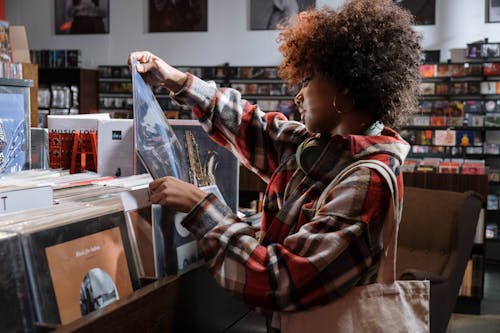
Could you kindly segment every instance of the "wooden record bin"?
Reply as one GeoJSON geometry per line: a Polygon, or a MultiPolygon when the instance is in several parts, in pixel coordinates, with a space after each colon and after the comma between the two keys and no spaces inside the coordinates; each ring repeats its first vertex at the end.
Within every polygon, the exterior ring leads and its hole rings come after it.
{"type": "Polygon", "coordinates": [[[36,332],[76,332],[80,333],[111,332],[224,332],[240,320],[249,312],[249,308],[218,286],[208,271],[204,266],[199,266],[182,275],[175,277],[169,277],[158,280],[154,278],[142,278],[143,287],[136,291],[128,297],[117,301],[68,324],[59,326],[36,323],[36,332]]]}

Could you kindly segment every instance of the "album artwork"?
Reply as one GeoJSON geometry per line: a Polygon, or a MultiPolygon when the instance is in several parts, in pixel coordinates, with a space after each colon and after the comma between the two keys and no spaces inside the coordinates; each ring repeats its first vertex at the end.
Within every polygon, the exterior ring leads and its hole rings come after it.
{"type": "Polygon", "coordinates": [[[15,87],[0,88],[0,103],[2,106],[0,121],[0,174],[5,174],[17,172],[29,168],[30,164],[30,135],[29,126],[30,122],[29,105],[29,95],[26,89],[15,87]]]}
{"type": "Polygon", "coordinates": [[[2,259],[0,262],[0,293],[2,301],[0,304],[0,332],[10,333],[23,332],[30,332],[33,330],[34,320],[28,282],[23,259],[20,239],[16,234],[10,233],[0,232],[0,255],[2,259]]]}
{"type": "Polygon", "coordinates": [[[395,3],[406,9],[410,11],[415,18],[415,25],[434,25],[435,23],[436,0],[394,0],[395,3]]]}
{"type": "MultiPolygon", "coordinates": [[[[186,215],[185,213],[176,212],[157,204],[152,204],[152,210],[153,236],[154,252],[155,274],[158,277],[162,277],[181,274],[187,271],[195,264],[200,261],[196,239],[188,230],[183,227],[181,223],[186,215]]],[[[224,202],[224,198],[216,185],[200,187],[207,193],[212,193],[224,202]]]]}
{"type": "Polygon", "coordinates": [[[316,0],[279,1],[259,0],[250,0],[250,30],[275,30],[279,24],[285,23],[291,17],[302,11],[316,7],[316,0]]]}
{"type": "Polygon", "coordinates": [[[9,25],[10,25],[8,21],[0,20],[0,61],[5,62],[11,62],[12,60],[12,52],[9,33],[9,25]]]}
{"type": "Polygon", "coordinates": [[[109,32],[109,0],[55,0],[54,14],[55,32],[57,34],[104,34],[109,32]]]}
{"type": "Polygon", "coordinates": [[[214,142],[208,135],[197,120],[171,120],[172,129],[179,140],[185,153],[185,157],[180,162],[182,170],[188,170],[189,182],[199,187],[217,185],[225,201],[232,210],[236,212],[238,208],[239,178],[239,161],[230,151],[214,142]]]}
{"type": "Polygon", "coordinates": [[[175,0],[148,0],[149,18],[149,32],[177,32],[200,31],[207,31],[207,0],[173,1],[175,0]]]}
{"type": "Polygon", "coordinates": [[[167,176],[173,176],[182,180],[188,180],[187,175],[181,166],[180,161],[184,160],[184,153],[180,142],[174,133],[151,89],[146,83],[136,69],[137,62],[134,58],[131,65],[132,69],[134,128],[134,143],[136,152],[144,166],[154,179],[161,178],[167,176]]]}
{"type": "MultiPolygon", "coordinates": [[[[34,220],[31,225],[21,226],[16,231],[22,235],[22,242],[28,270],[37,321],[54,324],[70,322],[86,314],[103,307],[112,302],[126,297],[140,286],[137,276],[123,212],[114,209],[114,213],[79,220],[75,217],[63,218],[57,217],[58,222],[46,223],[34,220]]],[[[104,208],[89,208],[103,210],[104,208]]]]}

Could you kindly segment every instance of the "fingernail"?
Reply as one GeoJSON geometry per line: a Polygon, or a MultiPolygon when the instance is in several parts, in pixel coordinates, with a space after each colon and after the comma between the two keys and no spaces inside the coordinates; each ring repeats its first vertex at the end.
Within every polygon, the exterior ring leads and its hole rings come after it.
{"type": "Polygon", "coordinates": [[[144,69],[142,64],[137,64],[136,68],[137,70],[137,71],[141,72],[139,71],[143,71],[143,69],[144,69]]]}

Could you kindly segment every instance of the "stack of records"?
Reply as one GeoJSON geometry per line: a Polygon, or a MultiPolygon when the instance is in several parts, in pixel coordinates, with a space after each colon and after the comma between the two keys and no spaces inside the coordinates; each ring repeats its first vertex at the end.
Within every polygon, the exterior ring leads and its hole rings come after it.
{"type": "Polygon", "coordinates": [[[49,209],[41,209],[35,212],[20,212],[3,216],[0,229],[18,234],[20,238],[29,278],[36,320],[43,323],[56,324],[66,324],[84,315],[130,295],[139,285],[120,198],[105,198],[86,203],[70,202],[62,203],[49,209]]]}

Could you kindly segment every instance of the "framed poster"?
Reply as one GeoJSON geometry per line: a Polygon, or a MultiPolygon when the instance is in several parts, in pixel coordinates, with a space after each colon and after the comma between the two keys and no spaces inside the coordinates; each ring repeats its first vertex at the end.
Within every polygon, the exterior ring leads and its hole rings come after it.
{"type": "Polygon", "coordinates": [[[149,28],[149,32],[179,32],[202,31],[207,31],[207,0],[149,0],[148,2],[149,28]]]}
{"type": "Polygon", "coordinates": [[[55,8],[54,12],[55,26],[55,34],[104,34],[109,33],[109,0],[55,0],[55,8]]]}
{"type": "Polygon", "coordinates": [[[485,20],[489,23],[496,23],[500,22],[500,0],[486,0],[486,4],[487,20],[485,20]]]}
{"type": "Polygon", "coordinates": [[[394,2],[411,12],[415,18],[415,25],[434,25],[435,23],[436,0],[394,0],[394,2]]]}
{"type": "Polygon", "coordinates": [[[291,17],[301,11],[316,7],[316,0],[250,0],[250,30],[275,30],[278,24],[286,22],[291,17]]]}

